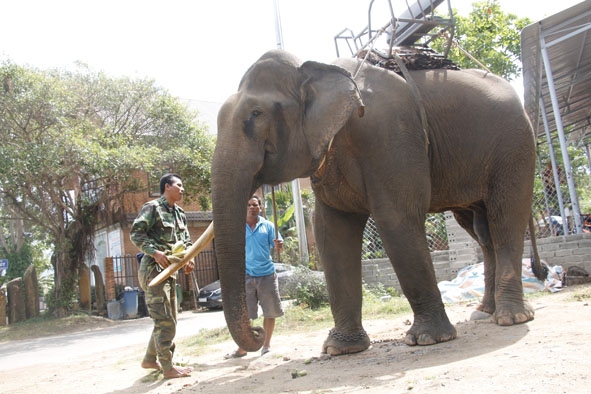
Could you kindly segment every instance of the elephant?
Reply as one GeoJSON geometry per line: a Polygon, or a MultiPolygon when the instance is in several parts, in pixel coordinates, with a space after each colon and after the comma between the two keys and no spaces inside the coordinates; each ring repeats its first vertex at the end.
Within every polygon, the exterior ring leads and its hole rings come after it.
{"type": "Polygon", "coordinates": [[[218,136],[213,158],[211,180],[217,256],[223,296],[223,308],[230,333],[239,346],[251,352],[259,349],[264,338],[264,329],[252,326],[246,314],[244,287],[244,225],[248,198],[263,184],[273,185],[309,176],[315,196],[314,229],[320,262],[325,276],[334,323],[322,347],[322,352],[335,355],[364,351],[371,343],[362,323],[362,284],[361,253],[363,230],[371,214],[415,319],[404,337],[408,345],[429,345],[454,339],[457,333],[446,314],[437,283],[425,233],[425,214],[449,211],[482,248],[485,267],[485,292],[478,309],[491,314],[498,325],[512,325],[533,320],[534,310],[523,298],[521,267],[524,236],[531,214],[535,160],[535,141],[531,124],[514,89],[506,80],[481,70],[410,70],[412,81],[356,58],[339,58],[331,64],[303,61],[283,50],[272,50],[262,55],[243,75],[236,93],[230,96],[218,112],[218,136]]]}

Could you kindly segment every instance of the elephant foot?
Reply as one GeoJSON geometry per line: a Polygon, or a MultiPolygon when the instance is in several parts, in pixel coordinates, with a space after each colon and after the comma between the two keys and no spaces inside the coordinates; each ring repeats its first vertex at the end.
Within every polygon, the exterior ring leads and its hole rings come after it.
{"type": "Polygon", "coordinates": [[[487,297],[485,293],[485,295],[481,303],[480,303],[476,309],[479,311],[492,315],[495,311],[495,304],[494,297],[487,297]]]}
{"type": "Polygon", "coordinates": [[[522,300],[522,302],[510,304],[497,304],[497,307],[493,314],[493,320],[500,326],[507,326],[524,323],[534,319],[534,308],[527,302],[522,300]]]}
{"type": "Polygon", "coordinates": [[[410,346],[421,345],[431,345],[442,342],[446,342],[455,339],[457,335],[456,329],[449,321],[444,311],[439,318],[433,318],[432,316],[424,318],[417,318],[416,316],[412,326],[407,332],[405,339],[405,343],[410,346]]]}
{"type": "Polygon", "coordinates": [[[360,352],[369,348],[370,344],[370,340],[365,330],[362,327],[358,332],[350,333],[344,333],[334,328],[332,328],[322,347],[322,352],[333,356],[360,352]]]}

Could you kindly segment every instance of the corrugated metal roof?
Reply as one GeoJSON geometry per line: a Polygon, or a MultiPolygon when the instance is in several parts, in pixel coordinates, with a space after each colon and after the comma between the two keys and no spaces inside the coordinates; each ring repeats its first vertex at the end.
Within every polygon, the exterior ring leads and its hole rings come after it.
{"type": "Polygon", "coordinates": [[[521,32],[521,44],[523,67],[524,91],[524,104],[539,139],[545,139],[545,132],[542,114],[542,108],[547,114],[549,130],[554,133],[558,130],[550,93],[553,85],[556,93],[556,100],[566,137],[571,144],[591,143],[591,0],[586,0],[574,6],[528,26],[521,32]],[[546,51],[551,71],[551,77],[547,74],[544,59],[546,51]]]}

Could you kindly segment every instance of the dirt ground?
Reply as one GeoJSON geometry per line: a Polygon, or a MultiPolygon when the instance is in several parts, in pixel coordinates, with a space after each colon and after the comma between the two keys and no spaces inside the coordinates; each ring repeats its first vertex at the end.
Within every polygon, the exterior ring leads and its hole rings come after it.
{"type": "Polygon", "coordinates": [[[66,365],[44,360],[35,367],[2,375],[2,393],[228,393],[247,392],[270,393],[396,393],[417,392],[453,393],[466,392],[491,393],[582,393],[591,391],[591,284],[568,287],[557,293],[531,298],[530,302],[536,310],[535,320],[524,324],[502,328],[488,320],[468,321],[476,304],[456,304],[445,307],[457,329],[458,338],[450,342],[424,347],[410,347],[403,344],[404,333],[409,327],[411,315],[398,316],[390,320],[371,320],[371,316],[366,316],[364,326],[372,341],[371,349],[361,353],[336,357],[320,355],[321,345],[330,327],[313,332],[274,336],[272,352],[263,356],[253,352],[241,359],[224,360],[223,355],[233,350],[235,346],[232,341],[214,345],[195,358],[187,360],[195,369],[191,377],[163,381],[161,374],[149,372],[138,367],[145,347],[137,345],[102,353],[91,358],[74,360],[66,365]]]}

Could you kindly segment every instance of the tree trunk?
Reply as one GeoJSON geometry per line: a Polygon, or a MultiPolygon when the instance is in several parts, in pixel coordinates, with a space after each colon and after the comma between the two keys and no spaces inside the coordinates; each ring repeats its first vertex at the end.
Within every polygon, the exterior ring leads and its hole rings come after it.
{"type": "Polygon", "coordinates": [[[54,299],[53,312],[56,317],[66,317],[72,312],[78,299],[77,288],[78,270],[75,266],[74,261],[70,258],[69,253],[61,251],[57,253],[54,268],[54,299]]]}

